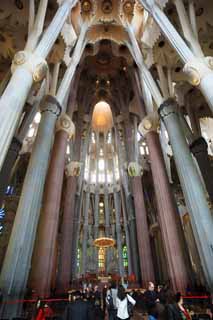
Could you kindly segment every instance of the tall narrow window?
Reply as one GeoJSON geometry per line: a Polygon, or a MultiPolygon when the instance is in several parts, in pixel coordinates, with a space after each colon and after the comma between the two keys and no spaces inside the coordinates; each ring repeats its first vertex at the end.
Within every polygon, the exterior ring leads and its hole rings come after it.
{"type": "Polygon", "coordinates": [[[6,190],[5,193],[7,195],[12,195],[14,190],[14,187],[9,185],[8,185],[6,190]]]}
{"type": "Polygon", "coordinates": [[[5,210],[3,205],[0,209],[0,235],[2,233],[3,227],[2,220],[4,219],[5,215],[5,210]]]}
{"type": "Polygon", "coordinates": [[[105,249],[103,248],[99,248],[98,258],[98,262],[99,270],[103,272],[105,269],[105,249]]]}
{"type": "Polygon", "coordinates": [[[123,262],[124,268],[128,268],[128,257],[127,252],[127,248],[126,244],[123,248],[123,262]]]}
{"type": "Polygon", "coordinates": [[[79,273],[80,271],[80,266],[81,254],[80,249],[78,246],[77,253],[77,269],[79,273]]]}

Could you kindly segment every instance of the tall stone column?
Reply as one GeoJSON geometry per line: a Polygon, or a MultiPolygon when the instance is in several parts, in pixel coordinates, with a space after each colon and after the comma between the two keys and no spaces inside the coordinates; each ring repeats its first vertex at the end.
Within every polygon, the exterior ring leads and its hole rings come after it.
{"type": "Polygon", "coordinates": [[[51,288],[51,278],[54,266],[54,256],[57,239],[59,218],[60,205],[62,190],[67,145],[67,141],[73,137],[75,130],[74,124],[66,114],[63,114],[59,119],[56,126],[56,132],[54,144],[52,149],[50,162],[45,185],[43,203],[41,210],[41,214],[38,227],[37,234],[32,263],[31,277],[31,286],[39,297],[46,297],[50,296],[51,288]]]}
{"type": "MultiPolygon", "coordinates": [[[[129,24],[127,29],[131,40],[131,46],[129,46],[129,47],[138,66],[140,71],[141,80],[146,84],[146,86],[150,91],[154,100],[158,106],[163,105],[164,98],[162,96],[151,74],[145,65],[143,59],[142,55],[131,26],[130,27],[129,24]]],[[[190,50],[185,50],[185,47],[183,47],[183,52],[182,52],[187,59],[193,58],[193,56],[190,50]]],[[[150,1],[143,1],[144,4],[145,2],[145,8],[150,6],[150,1]]],[[[155,7],[162,12],[152,1],[152,4],[150,10],[154,8],[155,7]]],[[[190,163],[190,164],[196,172],[196,178],[198,178],[196,169],[194,167],[194,163],[190,163]]],[[[210,245],[207,251],[208,251],[209,258],[211,254],[210,245]]],[[[177,136],[174,143],[180,145],[178,141],[177,136]]],[[[202,202],[204,205],[205,200],[205,196],[203,199],[202,197],[202,202]]],[[[202,187],[198,186],[202,194],[203,191],[201,191],[202,187]]],[[[181,133],[181,128],[177,127],[180,131],[181,133]]],[[[167,29],[168,25],[167,26],[166,24],[165,29],[167,29]]],[[[175,154],[180,157],[180,154],[175,154]]],[[[184,181],[183,190],[184,188],[185,183],[184,181]]],[[[185,188],[186,193],[187,192],[187,188],[185,188]]],[[[208,275],[208,279],[210,279],[209,274],[208,275]]],[[[190,196],[188,199],[191,200],[190,196]]],[[[175,145],[173,148],[177,147],[175,145]]],[[[179,135],[181,134],[178,131],[179,135]]],[[[210,211],[207,208],[208,212],[210,211]]],[[[189,151],[188,148],[187,151],[189,151]]],[[[206,214],[209,215],[209,213],[206,214]]],[[[174,138],[174,133],[173,136],[174,138]]],[[[185,138],[184,141],[185,143],[185,138]]],[[[206,206],[205,204],[204,207],[206,206]]],[[[206,260],[205,258],[204,261],[206,260]]]]}
{"type": "Polygon", "coordinates": [[[84,214],[83,231],[82,248],[82,274],[85,275],[87,268],[87,252],[88,234],[88,226],[89,228],[88,221],[89,216],[90,200],[90,194],[89,185],[88,187],[85,194],[85,203],[84,214]]]}
{"type": "Polygon", "coordinates": [[[90,201],[91,193],[90,189],[91,177],[91,160],[92,162],[91,155],[89,157],[89,164],[88,169],[89,173],[88,182],[86,186],[85,187],[84,203],[83,212],[83,229],[82,248],[82,274],[85,275],[87,267],[87,247],[88,239],[89,223],[89,219],[90,201]]]}
{"type": "Polygon", "coordinates": [[[94,227],[94,238],[96,239],[98,237],[99,225],[99,194],[97,188],[95,191],[95,199],[94,214],[94,218],[95,222],[94,227]]]}
{"type": "Polygon", "coordinates": [[[200,136],[196,138],[195,137],[190,128],[183,115],[179,113],[179,117],[182,127],[183,131],[190,148],[191,153],[192,153],[196,160],[203,178],[207,191],[212,202],[213,200],[213,187],[212,183],[213,179],[213,168],[212,168],[208,154],[208,145],[204,138],[200,136]]]}
{"type": "MultiPolygon", "coordinates": [[[[84,196],[84,183],[83,185],[82,183],[80,192],[77,191],[77,199],[75,205],[73,228],[73,235],[72,239],[73,245],[72,243],[71,260],[71,280],[75,280],[78,272],[77,267],[77,255],[80,238],[80,234],[81,224],[83,214],[84,196]]],[[[82,263],[79,266],[79,270],[81,274],[82,268],[82,263]]],[[[81,252],[82,254],[82,249],[81,252]]],[[[82,258],[81,261],[82,262],[82,258]]]]}
{"type": "Polygon", "coordinates": [[[140,2],[143,6],[150,14],[158,25],[162,32],[178,54],[182,60],[185,64],[183,71],[187,74],[189,83],[193,85],[198,87],[201,91],[206,99],[208,104],[213,112],[213,97],[212,93],[213,75],[213,57],[204,57],[203,53],[199,51],[199,53],[194,50],[194,52],[190,49],[181,37],[167,17],[165,13],[161,10],[156,0],[140,0],[140,2]]]}
{"type": "MultiPolygon", "coordinates": [[[[95,192],[95,196],[94,215],[94,239],[98,238],[99,228],[99,197],[100,199],[99,190],[99,156],[100,148],[99,150],[100,143],[100,139],[99,132],[96,132],[96,152],[95,167],[96,177],[95,192]]],[[[96,247],[94,247],[94,256],[93,256],[95,267],[96,272],[98,272],[98,248],[96,247]]]]}
{"type": "Polygon", "coordinates": [[[190,148],[190,150],[196,159],[198,163],[201,172],[209,195],[212,202],[213,202],[213,169],[210,162],[208,154],[208,145],[204,138],[203,137],[199,137],[191,143],[190,148]]]}
{"type": "Polygon", "coordinates": [[[142,279],[142,283],[145,288],[149,281],[154,281],[155,278],[154,273],[150,241],[148,223],[147,218],[147,214],[145,205],[143,189],[141,177],[140,172],[141,171],[137,164],[138,163],[132,163],[130,168],[129,166],[129,171],[132,171],[131,176],[132,174],[132,180],[131,178],[134,199],[136,219],[137,234],[139,253],[140,264],[142,279]]]}
{"type": "MultiPolygon", "coordinates": [[[[143,286],[147,286],[149,281],[154,281],[154,270],[152,258],[150,238],[149,235],[149,230],[147,218],[147,214],[145,204],[143,189],[141,177],[141,173],[142,169],[138,163],[137,136],[137,126],[132,129],[131,122],[126,124],[126,137],[130,136],[127,140],[127,145],[129,156],[128,172],[131,179],[132,189],[134,200],[136,220],[137,235],[139,254],[140,266],[141,270],[142,282],[143,286]],[[129,130],[127,131],[128,126],[129,130]]],[[[135,122],[138,119],[134,118],[135,122]]]]}
{"type": "MultiPolygon", "coordinates": [[[[104,159],[104,175],[105,179],[104,186],[104,202],[105,220],[105,233],[106,237],[110,237],[111,234],[110,229],[110,218],[109,201],[108,182],[108,177],[107,173],[108,167],[108,157],[107,138],[107,133],[104,133],[104,143],[103,147],[104,159]]],[[[109,266],[110,260],[110,250],[112,249],[106,249],[106,266],[105,264],[106,273],[108,273],[109,266]]]]}
{"type": "Polygon", "coordinates": [[[72,267],[71,263],[72,257],[73,237],[74,227],[74,218],[75,208],[76,194],[78,178],[80,174],[81,170],[80,156],[81,138],[81,129],[80,127],[76,133],[76,136],[72,158],[72,161],[67,165],[66,170],[66,185],[64,203],[64,207],[62,221],[61,232],[60,253],[58,273],[58,277],[57,286],[62,293],[69,289],[71,278],[72,267]]]}
{"type": "Polygon", "coordinates": [[[61,248],[60,253],[60,257],[58,273],[58,277],[57,286],[60,292],[65,292],[69,289],[71,278],[71,274],[72,268],[71,264],[72,242],[73,234],[74,214],[76,194],[77,184],[77,177],[76,173],[79,169],[80,163],[75,161],[75,163],[71,162],[66,168],[66,187],[64,204],[63,217],[61,231],[61,239],[60,246],[61,248]]]}
{"type": "Polygon", "coordinates": [[[0,133],[0,148],[1,152],[0,157],[0,169],[1,169],[8,149],[10,144],[19,120],[25,101],[33,83],[40,81],[45,77],[48,67],[45,59],[49,53],[59,34],[69,14],[72,7],[76,4],[76,0],[66,0],[58,9],[52,21],[42,37],[36,48],[33,52],[27,51],[20,51],[15,54],[11,69],[12,71],[12,76],[0,99],[0,116],[1,120],[0,133]]]}
{"type": "MultiPolygon", "coordinates": [[[[83,183],[85,167],[85,162],[86,156],[91,138],[91,133],[89,129],[83,145],[81,156],[81,162],[82,166],[81,167],[80,174],[77,185],[76,197],[74,209],[73,233],[72,242],[73,242],[71,256],[71,261],[72,269],[71,267],[72,275],[72,279],[76,278],[77,270],[77,254],[79,239],[80,233],[81,219],[82,209],[84,197],[83,198],[84,192],[84,183],[83,183]]],[[[88,181],[90,181],[90,162],[89,165],[89,177],[88,181]]]]}
{"type": "Polygon", "coordinates": [[[124,192],[121,184],[120,186],[121,190],[120,191],[121,196],[122,208],[124,223],[125,234],[127,250],[128,262],[128,275],[131,275],[133,271],[132,264],[132,255],[130,241],[129,231],[128,224],[126,208],[125,197],[124,192]]]}
{"type": "Polygon", "coordinates": [[[169,184],[158,134],[157,132],[158,120],[155,115],[151,114],[144,118],[139,128],[140,132],[145,136],[148,148],[149,148],[149,155],[157,203],[158,211],[158,217],[161,230],[168,268],[169,276],[174,292],[180,291],[180,292],[184,293],[187,286],[188,279],[186,265],[181,245],[181,241],[178,233],[177,220],[177,212],[174,201],[170,185],[169,184]],[[151,129],[145,129],[149,127],[151,129]]]}
{"type": "MultiPolygon", "coordinates": [[[[105,218],[105,233],[106,237],[110,237],[110,220],[109,203],[109,195],[107,191],[105,189],[104,192],[104,202],[105,218]]],[[[110,250],[106,249],[106,272],[108,272],[109,261],[110,261],[109,251],[110,250]]]]}
{"type": "Polygon", "coordinates": [[[156,271],[157,269],[156,280],[160,283],[165,283],[168,279],[168,275],[166,259],[163,246],[161,234],[160,229],[158,223],[154,223],[156,224],[150,226],[150,231],[152,235],[154,244],[155,254],[157,265],[156,271]]]}
{"type": "Polygon", "coordinates": [[[132,263],[133,271],[135,275],[137,283],[140,279],[139,256],[138,243],[137,237],[136,224],[136,222],[134,209],[134,205],[131,193],[130,194],[128,183],[128,178],[127,173],[123,166],[125,161],[123,155],[123,153],[121,148],[120,137],[119,139],[117,128],[115,131],[115,136],[116,146],[118,154],[119,167],[120,177],[124,190],[126,207],[127,209],[128,215],[127,217],[129,230],[130,238],[131,251],[136,253],[132,255],[132,263]]]}
{"type": "Polygon", "coordinates": [[[123,259],[122,240],[122,236],[120,220],[121,210],[121,202],[120,195],[116,189],[115,186],[113,190],[114,205],[115,209],[116,227],[116,242],[118,254],[118,258],[119,272],[120,277],[123,278],[124,276],[124,270],[123,259]]]}
{"type": "Polygon", "coordinates": [[[201,280],[202,284],[205,284],[205,278],[203,272],[203,270],[199,254],[193,232],[191,224],[190,217],[188,213],[185,213],[185,214],[182,219],[183,223],[183,227],[187,243],[187,244],[189,248],[191,261],[193,270],[196,275],[197,279],[201,280]]]}
{"type": "MultiPolygon", "coordinates": [[[[42,116],[37,135],[25,178],[19,203],[10,239],[0,277],[0,283],[6,301],[23,296],[26,286],[29,273],[32,254],[36,233],[37,226],[39,218],[40,209],[45,180],[48,164],[49,155],[52,142],[52,135],[57,117],[60,114],[61,108],[57,101],[53,98],[49,99],[41,109],[42,116]]],[[[20,313],[17,309],[17,305],[2,305],[1,316],[8,317],[16,316],[20,313]]]]}
{"type": "Polygon", "coordinates": [[[110,218],[109,205],[109,201],[108,196],[109,198],[108,189],[108,178],[107,174],[108,166],[108,160],[107,143],[107,137],[105,133],[104,136],[104,145],[103,149],[105,162],[104,165],[104,174],[105,178],[104,189],[104,199],[105,217],[105,232],[107,237],[111,236],[110,235],[110,218]]]}
{"type": "Polygon", "coordinates": [[[210,289],[213,290],[213,240],[212,236],[213,224],[213,219],[206,200],[205,192],[198,173],[189,150],[183,133],[179,119],[175,102],[171,98],[162,104],[159,110],[159,113],[166,127],[168,133],[176,164],[176,166],[186,202],[189,212],[191,218],[192,226],[196,242],[201,260],[206,280],[210,289]]]}
{"type": "MultiPolygon", "coordinates": [[[[129,227],[131,231],[132,235],[130,233],[131,247],[133,244],[133,248],[136,245],[137,245],[137,250],[138,254],[137,257],[133,256],[133,264],[134,270],[140,269],[141,274],[141,278],[136,275],[136,278],[137,282],[141,281],[143,276],[141,268],[140,257],[140,252],[137,228],[136,209],[134,201],[134,192],[132,188],[132,196],[130,193],[127,197],[127,209],[128,207],[129,203],[133,210],[130,209],[128,216],[128,219],[129,227]],[[137,244],[134,245],[134,241],[137,241],[137,244]]],[[[123,174],[125,181],[126,179],[126,185],[129,181],[129,185],[131,185],[131,181],[129,176],[127,172],[128,172],[128,168],[129,164],[134,162],[135,160],[135,148],[136,144],[135,139],[135,131],[132,125],[131,119],[130,119],[129,115],[126,115],[126,118],[124,122],[124,133],[126,145],[126,153],[127,169],[123,174]]],[[[125,182],[124,185],[125,187],[125,182]]]]}
{"type": "Polygon", "coordinates": [[[124,268],[123,259],[122,234],[120,219],[121,217],[121,198],[120,194],[117,189],[116,179],[115,174],[116,163],[115,162],[115,153],[111,156],[113,157],[112,162],[113,162],[112,167],[113,187],[113,195],[115,214],[115,219],[116,233],[116,237],[117,243],[116,243],[118,254],[118,261],[119,273],[122,279],[124,276],[124,268]]]}
{"type": "MultiPolygon", "coordinates": [[[[52,144],[52,138],[57,118],[61,111],[61,105],[64,105],[64,101],[66,96],[76,68],[81,56],[82,51],[85,45],[85,36],[87,29],[87,24],[82,26],[81,32],[73,53],[72,62],[67,69],[62,80],[56,95],[57,99],[53,97],[49,96],[47,102],[44,107],[43,116],[38,131],[30,161],[25,178],[17,213],[12,232],[0,278],[0,282],[5,298],[11,296],[18,297],[24,293],[29,272],[33,248],[40,210],[45,178],[48,166],[49,155],[52,144]]],[[[18,315],[14,305],[14,310],[6,308],[4,315],[9,311],[9,316],[18,315]]]]}

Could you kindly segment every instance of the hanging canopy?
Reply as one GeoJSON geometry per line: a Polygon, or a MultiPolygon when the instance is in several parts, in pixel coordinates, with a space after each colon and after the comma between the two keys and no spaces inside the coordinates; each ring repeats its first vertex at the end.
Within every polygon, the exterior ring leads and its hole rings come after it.
{"type": "Polygon", "coordinates": [[[92,118],[92,127],[94,131],[104,133],[108,132],[112,127],[113,122],[111,109],[109,105],[106,102],[102,101],[95,105],[92,118]]]}

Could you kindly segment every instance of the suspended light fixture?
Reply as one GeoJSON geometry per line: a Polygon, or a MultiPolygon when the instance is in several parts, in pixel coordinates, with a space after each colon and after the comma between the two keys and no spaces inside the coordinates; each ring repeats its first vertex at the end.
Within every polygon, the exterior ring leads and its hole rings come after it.
{"type": "Polygon", "coordinates": [[[112,114],[110,106],[106,102],[102,101],[95,105],[92,118],[92,127],[94,131],[103,133],[105,132],[107,133],[112,127],[113,123],[112,114]]]}
{"type": "Polygon", "coordinates": [[[102,227],[100,227],[99,232],[99,237],[93,241],[94,246],[98,247],[99,248],[106,248],[113,247],[115,244],[115,240],[113,238],[107,237],[105,235],[104,228],[102,227]]]}

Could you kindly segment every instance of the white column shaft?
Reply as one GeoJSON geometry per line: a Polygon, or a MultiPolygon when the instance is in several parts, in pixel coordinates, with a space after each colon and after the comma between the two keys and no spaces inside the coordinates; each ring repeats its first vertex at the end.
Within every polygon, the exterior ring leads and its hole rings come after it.
{"type": "Polygon", "coordinates": [[[195,55],[199,57],[203,57],[204,55],[201,48],[199,43],[194,34],[188,17],[185,9],[184,4],[182,0],[174,0],[178,14],[180,21],[183,33],[185,38],[188,42],[190,44],[191,48],[195,55]]]}
{"type": "Polygon", "coordinates": [[[49,153],[51,145],[52,139],[46,138],[52,135],[55,123],[56,115],[50,112],[45,112],[42,118],[32,154],[30,160],[25,178],[20,200],[15,219],[9,243],[1,273],[0,282],[5,295],[10,295],[15,296],[18,294],[23,293],[28,276],[33,247],[39,215],[44,184],[48,163],[49,153]]]}
{"type": "Polygon", "coordinates": [[[52,21],[47,29],[44,34],[41,40],[35,50],[35,54],[44,58],[46,58],[55,42],[72,8],[76,3],[76,0],[67,0],[60,6],[55,15],[52,21]]]}
{"type": "Polygon", "coordinates": [[[72,79],[76,68],[79,62],[82,55],[82,53],[86,44],[85,39],[86,33],[88,29],[88,23],[84,23],[82,27],[80,35],[72,56],[70,64],[64,76],[60,86],[57,93],[57,99],[58,101],[61,105],[63,108],[63,103],[65,99],[67,91],[67,88],[69,88],[72,79]]]}
{"type": "Polygon", "coordinates": [[[153,97],[157,104],[159,105],[163,102],[163,98],[158,87],[151,74],[144,62],[142,54],[138,44],[134,33],[132,28],[130,24],[127,24],[127,29],[131,44],[132,45],[128,44],[129,49],[132,54],[135,61],[138,66],[140,74],[139,75],[141,79],[144,79],[144,81],[152,94],[153,97]]]}
{"type": "Polygon", "coordinates": [[[170,101],[164,103],[160,109],[160,114],[167,129],[176,164],[177,169],[180,181],[183,191],[187,207],[190,215],[194,233],[203,268],[208,284],[211,289],[213,288],[213,240],[212,236],[213,224],[213,219],[207,203],[205,191],[196,167],[182,131],[180,121],[176,110],[170,101]]]}
{"type": "Polygon", "coordinates": [[[190,21],[194,35],[199,42],[198,36],[198,32],[197,25],[196,16],[194,2],[193,0],[191,1],[189,1],[189,15],[190,21]]]}
{"type": "MultiPolygon", "coordinates": [[[[33,79],[32,72],[31,68],[35,68],[36,65],[28,67],[24,64],[23,65],[17,66],[0,100],[0,117],[1,121],[0,134],[0,148],[1,152],[0,157],[0,170],[1,168],[13,136],[21,113],[28,94],[33,83],[33,79]]],[[[33,55],[28,59],[33,60],[33,58],[38,56],[44,58],[46,58],[59,34],[68,15],[72,7],[76,2],[75,0],[71,1],[67,0],[58,10],[50,25],[46,31],[43,37],[35,51],[33,55]]],[[[76,64],[74,68],[75,71],[76,64]]],[[[41,62],[41,59],[38,61],[41,62]]],[[[73,70],[72,76],[74,72],[73,70]]]]}
{"type": "Polygon", "coordinates": [[[212,58],[210,58],[210,65],[207,64],[208,56],[205,61],[202,54],[201,58],[197,48],[195,51],[197,55],[194,54],[186,44],[174,27],[165,14],[153,0],[140,0],[140,2],[151,15],[160,28],[162,32],[168,40],[180,57],[185,65],[184,70],[188,76],[188,81],[192,84],[196,86],[197,85],[198,78],[200,78],[199,87],[201,91],[206,99],[213,113],[213,93],[212,89],[213,81],[213,66],[212,58]]]}
{"type": "Polygon", "coordinates": [[[184,41],[174,27],[165,14],[159,7],[157,4],[153,3],[155,1],[151,0],[138,0],[152,16],[160,28],[162,32],[180,56],[183,62],[186,62],[191,60],[195,57],[193,53],[188,47],[184,41]]]}
{"type": "Polygon", "coordinates": [[[199,87],[207,102],[212,112],[213,112],[213,88],[213,72],[211,72],[209,73],[201,79],[201,81],[199,87]]]}
{"type": "Polygon", "coordinates": [[[35,1],[33,0],[34,1],[30,1],[30,5],[29,24],[29,29],[28,27],[29,33],[27,43],[25,49],[28,50],[33,51],[35,48],[39,40],[40,35],[41,36],[44,24],[44,22],[46,14],[48,2],[48,0],[40,0],[40,2],[37,15],[35,20],[34,14],[34,10],[35,10],[34,6],[35,5],[31,3],[35,1]]]}
{"type": "Polygon", "coordinates": [[[0,158],[0,171],[8,149],[13,136],[15,132],[16,126],[19,120],[23,106],[26,100],[31,87],[33,82],[32,74],[27,70],[23,68],[19,67],[13,75],[0,100],[0,117],[1,121],[0,130],[0,151],[1,149],[0,158]]]}

